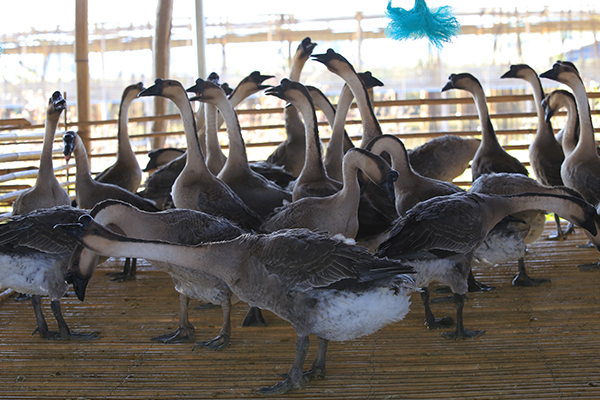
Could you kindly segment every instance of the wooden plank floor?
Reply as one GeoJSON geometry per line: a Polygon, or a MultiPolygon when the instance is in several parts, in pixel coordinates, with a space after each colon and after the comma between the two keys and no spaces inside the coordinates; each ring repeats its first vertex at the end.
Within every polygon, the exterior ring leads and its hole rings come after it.
{"type": "MultiPolygon", "coordinates": [[[[470,294],[465,309],[465,326],[474,329],[487,329],[486,335],[471,340],[453,341],[442,338],[439,331],[427,331],[423,325],[423,311],[419,295],[415,292],[412,309],[407,318],[368,337],[349,342],[331,344],[329,349],[327,379],[310,383],[305,390],[281,397],[311,399],[451,399],[519,399],[600,398],[600,271],[581,272],[575,264],[598,261],[597,250],[574,247],[587,241],[580,229],[575,236],[564,242],[542,240],[531,246],[527,261],[531,276],[551,278],[552,282],[535,288],[517,288],[510,285],[517,263],[504,264],[493,268],[478,268],[475,272],[479,280],[495,286],[492,292],[470,294]]],[[[112,282],[103,274],[119,269],[120,261],[111,260],[100,268],[90,283],[85,302],[81,303],[72,295],[63,300],[63,312],[72,330],[84,332],[99,331],[103,338],[93,342],[48,342],[31,333],[34,327],[33,312],[29,303],[8,298],[0,304],[0,399],[50,398],[71,399],[228,399],[257,397],[255,389],[276,383],[291,364],[295,347],[295,334],[288,324],[266,312],[267,328],[239,328],[247,307],[241,303],[234,307],[232,342],[228,349],[217,352],[202,350],[191,351],[192,344],[166,344],[150,342],[150,338],[175,328],[178,320],[178,296],[168,275],[143,262],[137,280],[123,283],[112,282]]],[[[221,309],[201,310],[193,309],[190,317],[195,326],[198,340],[214,337],[221,326],[221,309]]],[[[437,315],[454,315],[454,305],[442,302],[432,305],[437,315]]],[[[51,328],[56,327],[46,300],[45,312],[51,328]]],[[[312,341],[309,359],[313,358],[317,339],[312,341]]]]}

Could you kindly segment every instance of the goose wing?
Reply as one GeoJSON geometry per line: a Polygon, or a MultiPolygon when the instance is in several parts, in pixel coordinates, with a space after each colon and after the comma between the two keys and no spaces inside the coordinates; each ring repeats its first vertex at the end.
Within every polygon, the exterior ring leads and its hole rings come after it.
{"type": "Polygon", "coordinates": [[[291,289],[307,290],[314,288],[324,288],[342,281],[352,281],[358,283],[368,282],[400,274],[413,272],[412,268],[393,260],[377,258],[365,249],[345,242],[329,236],[323,233],[318,233],[303,229],[292,229],[278,231],[270,235],[263,236],[257,251],[265,269],[271,274],[276,275],[291,289]]]}

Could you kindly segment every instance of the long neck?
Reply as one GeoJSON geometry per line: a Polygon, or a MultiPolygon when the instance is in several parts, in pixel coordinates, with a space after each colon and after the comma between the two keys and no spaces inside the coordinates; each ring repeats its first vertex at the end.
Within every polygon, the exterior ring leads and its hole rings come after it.
{"type": "Polygon", "coordinates": [[[197,134],[201,149],[203,154],[207,154],[206,141],[206,130],[205,107],[205,103],[200,102],[199,107],[195,114],[195,121],[197,130],[197,134]]]}
{"type": "Polygon", "coordinates": [[[363,132],[360,148],[365,148],[368,143],[375,137],[382,135],[382,131],[373,109],[368,92],[366,88],[356,72],[352,70],[353,71],[345,71],[342,77],[346,82],[350,88],[356,100],[357,106],[361,116],[363,132]]]}
{"type": "Polygon", "coordinates": [[[308,99],[305,101],[299,101],[294,104],[303,116],[305,128],[305,160],[301,175],[309,173],[312,176],[324,176],[326,175],[323,163],[321,151],[321,144],[319,134],[315,109],[312,103],[308,99]]]}
{"type": "Polygon", "coordinates": [[[181,95],[169,97],[177,106],[181,116],[187,144],[187,156],[185,168],[187,169],[192,168],[199,171],[208,171],[205,164],[204,156],[201,149],[199,140],[198,138],[194,115],[190,102],[184,92],[181,95]]]}
{"type": "Polygon", "coordinates": [[[214,104],[219,110],[225,121],[229,140],[229,153],[227,161],[222,169],[227,169],[229,165],[235,164],[236,168],[249,168],[244,140],[241,131],[241,129],[237,115],[228,99],[224,96],[218,96],[214,104]]]}
{"type": "Polygon", "coordinates": [[[87,153],[86,149],[80,137],[75,138],[75,145],[73,151],[75,156],[76,168],[76,189],[81,187],[86,183],[84,182],[93,181],[91,174],[90,169],[87,153]]]}
{"type": "Polygon", "coordinates": [[[580,132],[578,115],[577,108],[576,104],[570,100],[566,100],[563,105],[566,110],[567,116],[565,125],[562,130],[562,145],[565,155],[568,156],[575,148],[579,140],[579,134],[580,132]]]}
{"type": "Polygon", "coordinates": [[[128,94],[124,98],[120,106],[118,118],[118,130],[117,134],[118,144],[117,159],[137,160],[133,151],[131,145],[128,133],[128,122],[129,120],[128,113],[135,96],[128,94]]]}
{"type": "Polygon", "coordinates": [[[482,132],[482,141],[480,147],[494,146],[495,145],[500,146],[490,118],[485,94],[481,86],[477,85],[470,92],[474,100],[480,121],[482,132]]]}
{"type": "Polygon", "coordinates": [[[341,190],[334,195],[338,196],[342,196],[347,202],[345,206],[358,209],[358,207],[360,200],[360,188],[358,180],[358,172],[359,168],[357,166],[360,157],[357,153],[349,152],[344,159],[342,167],[342,176],[343,186],[341,190]]]}
{"type": "Polygon", "coordinates": [[[344,131],[347,115],[354,97],[348,85],[345,84],[340,95],[337,107],[333,124],[331,137],[327,149],[325,156],[325,164],[327,167],[327,172],[330,177],[337,180],[341,180],[344,138],[344,131]]]}
{"type": "Polygon", "coordinates": [[[580,135],[578,143],[574,151],[580,154],[585,153],[589,155],[596,154],[596,144],[593,124],[592,124],[590,107],[585,87],[581,79],[578,79],[574,82],[569,84],[569,85],[573,91],[575,98],[579,117],[580,135]]]}
{"type": "Polygon", "coordinates": [[[206,163],[209,169],[215,175],[217,175],[224,165],[225,156],[222,152],[218,137],[218,109],[213,104],[205,104],[206,112],[206,163]]]}
{"type": "MultiPolygon", "coordinates": [[[[45,127],[45,132],[43,140],[42,152],[40,159],[40,166],[38,174],[38,178],[36,182],[44,183],[51,179],[55,179],[52,160],[53,146],[56,131],[61,113],[59,112],[54,112],[49,109],[46,116],[45,127]]],[[[51,109],[52,105],[49,106],[51,109]]]]}

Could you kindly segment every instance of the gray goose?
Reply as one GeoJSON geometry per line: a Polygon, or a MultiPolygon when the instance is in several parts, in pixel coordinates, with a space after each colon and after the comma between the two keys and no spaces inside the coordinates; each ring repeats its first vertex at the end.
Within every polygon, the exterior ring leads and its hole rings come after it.
{"type": "Polygon", "coordinates": [[[59,91],[55,91],[49,99],[46,111],[45,131],[40,159],[40,164],[36,181],[34,186],[20,193],[12,206],[12,214],[15,215],[23,214],[41,208],[49,208],[61,205],[67,205],[71,203],[70,197],[64,188],[60,184],[54,174],[52,159],[53,145],[56,131],[62,111],[66,108],[66,102],[59,91]]]}
{"type": "Polygon", "coordinates": [[[264,93],[278,97],[294,105],[301,113],[305,122],[305,134],[306,138],[305,159],[303,168],[295,182],[293,183],[292,196],[293,201],[306,197],[322,197],[331,195],[341,189],[342,184],[338,181],[331,179],[327,174],[323,165],[321,141],[320,141],[317,121],[315,109],[312,99],[307,89],[303,84],[284,78],[278,86],[269,89],[264,93]]]}
{"type": "MultiPolygon", "coordinates": [[[[523,64],[511,65],[510,70],[501,76],[502,79],[512,78],[523,79],[528,83],[532,90],[534,99],[533,101],[537,116],[537,126],[536,133],[533,140],[529,146],[529,161],[537,179],[542,185],[551,186],[562,186],[563,182],[560,175],[560,169],[565,157],[560,142],[558,142],[555,136],[550,122],[545,119],[545,113],[542,101],[545,96],[540,80],[537,74],[529,65],[523,64]]],[[[557,227],[557,231],[555,235],[551,235],[550,239],[556,239],[561,240],[565,239],[565,235],[562,230],[559,216],[554,215],[557,227]]]]}
{"type": "Polygon", "coordinates": [[[60,299],[66,291],[68,286],[64,277],[70,257],[77,244],[73,238],[63,232],[53,230],[54,225],[61,223],[75,223],[86,211],[67,205],[40,209],[25,214],[11,217],[0,225],[0,290],[10,288],[21,293],[31,295],[31,302],[36,316],[36,328],[33,333],[39,333],[42,338],[48,340],[88,340],[100,338],[96,333],[86,334],[71,332],[64,319],[61,309],[60,299]],[[58,331],[50,331],[41,308],[41,296],[49,296],[51,303],[51,308],[58,325],[58,331]]]}
{"type": "Polygon", "coordinates": [[[128,132],[128,111],[133,101],[144,88],[141,82],[125,88],[122,95],[118,117],[118,123],[117,138],[118,142],[117,157],[115,163],[97,175],[93,178],[99,182],[113,184],[123,188],[133,193],[137,192],[141,182],[142,172],[137,160],[136,156],[132,149],[128,132]]]}
{"type": "MultiPolygon", "coordinates": [[[[377,255],[397,259],[414,267],[416,271],[415,282],[418,287],[426,287],[430,282],[439,281],[449,285],[453,293],[457,310],[456,331],[444,333],[445,337],[459,339],[478,336],[485,332],[465,329],[463,322],[463,311],[465,296],[468,289],[468,278],[475,250],[481,245],[494,226],[507,216],[517,212],[532,209],[541,209],[556,212],[593,233],[597,233],[595,222],[597,215],[594,208],[578,197],[538,193],[528,193],[504,196],[462,192],[446,196],[435,197],[421,202],[408,211],[406,216],[397,221],[388,238],[378,249],[377,255]]],[[[426,314],[432,315],[430,310],[426,310],[426,314]]]]}
{"type": "Polygon", "coordinates": [[[403,319],[409,310],[409,296],[412,289],[412,280],[406,274],[413,270],[398,261],[378,258],[361,247],[350,245],[329,236],[304,229],[283,230],[267,235],[243,235],[232,240],[191,246],[179,245],[156,241],[147,241],[119,236],[86,216],[81,218],[79,224],[60,225],[56,228],[69,232],[95,253],[137,257],[142,256],[157,260],[170,262],[188,269],[190,274],[201,272],[214,274],[224,281],[239,299],[252,305],[269,310],[290,323],[297,333],[296,352],[293,363],[283,381],[260,390],[260,394],[277,395],[303,388],[310,380],[324,378],[326,371],[326,353],[329,340],[344,341],[373,333],[388,324],[403,319]],[[303,365],[308,351],[310,333],[318,337],[319,346],[310,370],[303,374],[303,365]]]}
{"type": "Polygon", "coordinates": [[[471,166],[472,172],[472,179],[474,180],[481,175],[487,173],[501,172],[518,173],[528,176],[528,172],[524,165],[514,157],[508,154],[500,144],[497,138],[490,118],[484,91],[479,81],[471,73],[462,73],[458,74],[451,74],[446,85],[442,88],[442,92],[452,89],[464,90],[470,93],[474,100],[481,123],[481,127],[482,137],[481,142],[473,158],[471,166]]]}
{"type": "MultiPolygon", "coordinates": [[[[109,229],[125,236],[151,240],[161,240],[179,244],[194,245],[207,242],[234,239],[245,232],[224,218],[213,216],[202,212],[185,209],[171,209],[154,213],[149,213],[138,209],[126,203],[115,200],[108,200],[100,203],[90,211],[90,216],[109,229]]],[[[179,324],[176,330],[152,338],[152,340],[167,343],[193,342],[195,338],[194,327],[189,320],[188,310],[190,298],[220,305],[223,311],[223,326],[218,336],[211,340],[198,342],[196,346],[201,346],[215,350],[221,350],[228,346],[231,334],[231,324],[230,317],[232,302],[232,292],[223,281],[211,274],[205,273],[188,274],[187,270],[172,266],[170,262],[155,261],[151,264],[170,274],[175,284],[175,288],[180,294],[180,309],[179,324]]],[[[99,256],[91,250],[81,247],[71,259],[66,278],[72,282],[79,299],[84,297],[87,283],[91,277],[98,262],[99,256]]],[[[260,310],[254,310],[248,316],[257,316],[264,325],[260,310]]],[[[249,318],[244,325],[251,325],[249,318]]],[[[255,320],[254,326],[260,322],[255,320]]]]}
{"type": "Polygon", "coordinates": [[[251,169],[248,162],[245,145],[237,115],[222,89],[215,83],[198,79],[195,85],[187,90],[198,94],[190,100],[198,100],[216,107],[225,120],[229,139],[229,155],[225,164],[217,176],[233,190],[244,202],[250,208],[262,218],[272,213],[274,209],[293,199],[290,192],[282,188],[251,169]]]}
{"type": "Polygon", "coordinates": [[[168,98],[175,103],[181,115],[187,143],[187,153],[185,166],[173,183],[171,192],[175,208],[185,208],[205,212],[209,214],[224,217],[244,228],[249,230],[258,228],[261,222],[260,217],[253,211],[224,183],[210,172],[207,168],[198,138],[193,111],[185,89],[179,81],[157,79],[154,85],[141,92],[139,96],[160,96],[168,98]]]}
{"type": "MultiPolygon", "coordinates": [[[[561,167],[561,176],[565,185],[578,191],[585,199],[596,207],[600,209],[600,158],[598,154],[588,97],[585,86],[575,65],[565,61],[557,61],[551,69],[541,74],[540,77],[551,79],[569,86],[573,92],[578,110],[580,131],[577,145],[566,157],[561,167]]],[[[574,142],[573,138],[562,137],[564,143],[566,139],[570,143],[574,142]]]]}

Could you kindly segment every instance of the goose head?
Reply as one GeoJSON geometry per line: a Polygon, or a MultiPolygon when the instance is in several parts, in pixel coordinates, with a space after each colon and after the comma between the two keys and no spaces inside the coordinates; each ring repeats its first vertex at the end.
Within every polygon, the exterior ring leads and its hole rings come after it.
{"type": "Polygon", "coordinates": [[[369,89],[375,87],[380,87],[384,86],[384,83],[375,77],[374,77],[370,71],[367,71],[363,72],[357,73],[366,88],[369,89]]]}
{"type": "Polygon", "coordinates": [[[556,61],[551,69],[539,75],[541,77],[553,80],[565,84],[569,85],[576,80],[581,81],[578,70],[573,63],[566,61],[556,61]]]}
{"type": "Polygon", "coordinates": [[[293,81],[285,78],[281,80],[280,85],[272,87],[265,92],[265,94],[270,95],[277,97],[294,105],[297,106],[298,102],[303,100],[307,100],[313,105],[312,97],[309,91],[306,86],[299,82],[293,81]]]}
{"type": "Polygon", "coordinates": [[[189,92],[195,93],[197,95],[190,98],[190,101],[194,101],[209,102],[216,99],[220,97],[226,97],[225,93],[222,89],[219,84],[211,80],[204,80],[199,77],[196,81],[196,84],[186,89],[188,93],[189,92]]]}
{"type": "Polygon", "coordinates": [[[74,150],[77,138],[77,136],[76,132],[72,131],[68,131],[63,134],[63,154],[65,157],[65,161],[69,161],[71,157],[74,150]]]}
{"type": "Polygon", "coordinates": [[[75,292],[80,301],[84,301],[87,286],[98,262],[98,255],[95,253],[88,250],[81,245],[78,245],[71,256],[67,268],[64,279],[67,284],[72,284],[75,292]]]}
{"type": "Polygon", "coordinates": [[[509,71],[505,72],[500,78],[502,79],[513,78],[525,79],[532,74],[536,75],[533,69],[529,65],[525,64],[515,64],[511,65],[509,71]]]}
{"type": "Polygon", "coordinates": [[[55,91],[52,95],[49,100],[49,105],[51,105],[54,111],[59,113],[66,109],[66,101],[63,97],[60,91],[55,91]]]}
{"type": "Polygon", "coordinates": [[[298,46],[296,54],[299,57],[306,59],[311,55],[313,51],[317,44],[317,43],[312,42],[311,38],[309,37],[305,37],[298,46]]]}
{"type": "Polygon", "coordinates": [[[162,79],[158,78],[160,79],[156,79],[154,85],[151,86],[141,91],[138,95],[138,97],[155,96],[159,96],[169,98],[171,99],[175,97],[178,92],[177,91],[185,90],[180,82],[175,80],[167,79],[162,79]]]}
{"type": "Polygon", "coordinates": [[[258,71],[253,71],[253,72],[240,81],[234,90],[227,96],[231,99],[236,94],[244,98],[245,98],[255,93],[268,88],[272,85],[263,85],[262,83],[266,80],[275,77],[271,75],[263,75],[258,71]]]}
{"type": "Polygon", "coordinates": [[[471,74],[466,72],[465,73],[453,74],[450,75],[446,84],[441,90],[441,92],[447,91],[453,89],[459,89],[468,91],[472,93],[476,87],[483,91],[483,89],[478,79],[471,74]]]}
{"type": "Polygon", "coordinates": [[[313,55],[311,56],[313,60],[320,62],[326,66],[329,71],[339,75],[341,73],[346,69],[350,68],[353,72],[354,70],[353,66],[348,62],[348,60],[341,55],[330,48],[326,53],[313,55]]]}
{"type": "Polygon", "coordinates": [[[354,157],[355,153],[361,156],[356,160],[357,168],[373,182],[384,190],[393,201],[394,197],[394,184],[398,179],[399,173],[395,170],[381,157],[367,150],[359,148],[352,148],[347,151],[344,157],[344,162],[354,157]]]}
{"type": "Polygon", "coordinates": [[[139,82],[138,83],[127,86],[123,92],[121,100],[121,104],[122,104],[128,100],[132,100],[138,97],[139,93],[143,91],[145,89],[143,83],[139,82]]]}
{"type": "Polygon", "coordinates": [[[561,89],[557,89],[550,93],[543,99],[541,104],[544,108],[545,112],[545,119],[548,123],[554,115],[563,107],[566,107],[567,103],[570,102],[576,103],[573,95],[571,92],[561,89]]]}

